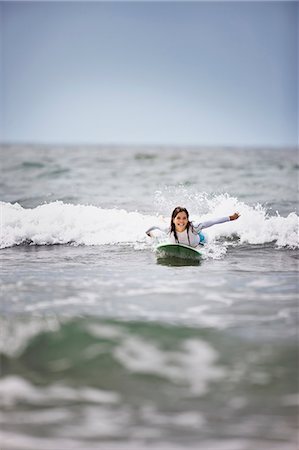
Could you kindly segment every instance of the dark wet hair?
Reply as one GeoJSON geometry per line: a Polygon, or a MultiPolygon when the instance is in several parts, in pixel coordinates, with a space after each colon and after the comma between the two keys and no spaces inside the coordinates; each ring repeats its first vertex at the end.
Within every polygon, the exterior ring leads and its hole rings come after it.
{"type": "Polygon", "coordinates": [[[191,222],[189,220],[189,213],[187,209],[183,207],[179,206],[177,206],[173,211],[171,216],[171,220],[170,225],[169,234],[173,233],[175,238],[175,240],[178,244],[179,242],[178,237],[176,231],[173,221],[177,215],[181,212],[183,212],[186,214],[188,222],[186,227],[187,229],[187,233],[189,244],[190,245],[189,231],[190,227],[193,232],[193,226],[191,222]]]}

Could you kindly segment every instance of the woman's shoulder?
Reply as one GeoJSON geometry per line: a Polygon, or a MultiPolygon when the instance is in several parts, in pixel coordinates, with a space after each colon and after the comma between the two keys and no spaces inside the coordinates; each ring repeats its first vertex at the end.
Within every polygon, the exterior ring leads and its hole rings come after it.
{"type": "Polygon", "coordinates": [[[200,223],[191,221],[190,224],[191,224],[191,228],[193,232],[197,233],[200,229],[201,224],[200,223]]]}

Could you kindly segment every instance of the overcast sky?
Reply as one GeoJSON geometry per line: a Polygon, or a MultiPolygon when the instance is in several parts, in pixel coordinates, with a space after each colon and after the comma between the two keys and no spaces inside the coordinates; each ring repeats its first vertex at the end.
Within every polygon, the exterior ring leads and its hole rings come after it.
{"type": "Polygon", "coordinates": [[[0,112],[2,140],[8,142],[91,143],[138,144],[295,146],[298,138],[298,2],[292,2],[49,2],[0,2],[1,83],[0,112]]]}

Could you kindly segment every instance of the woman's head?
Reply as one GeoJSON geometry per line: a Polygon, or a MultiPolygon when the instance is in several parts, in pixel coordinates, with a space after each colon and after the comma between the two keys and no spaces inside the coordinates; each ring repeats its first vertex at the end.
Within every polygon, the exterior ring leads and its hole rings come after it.
{"type": "Polygon", "coordinates": [[[189,214],[186,208],[185,208],[178,206],[173,210],[171,218],[170,231],[171,232],[173,232],[176,239],[177,241],[177,232],[183,232],[187,227],[187,231],[189,229],[190,225],[189,218],[189,214]]]}

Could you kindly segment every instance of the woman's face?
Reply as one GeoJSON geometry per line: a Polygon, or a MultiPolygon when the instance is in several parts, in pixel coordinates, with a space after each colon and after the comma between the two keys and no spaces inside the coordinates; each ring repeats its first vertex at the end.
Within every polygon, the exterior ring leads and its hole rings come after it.
{"type": "Polygon", "coordinates": [[[184,212],[179,212],[173,220],[174,225],[177,232],[182,232],[186,229],[188,222],[188,218],[186,213],[184,212]]]}

